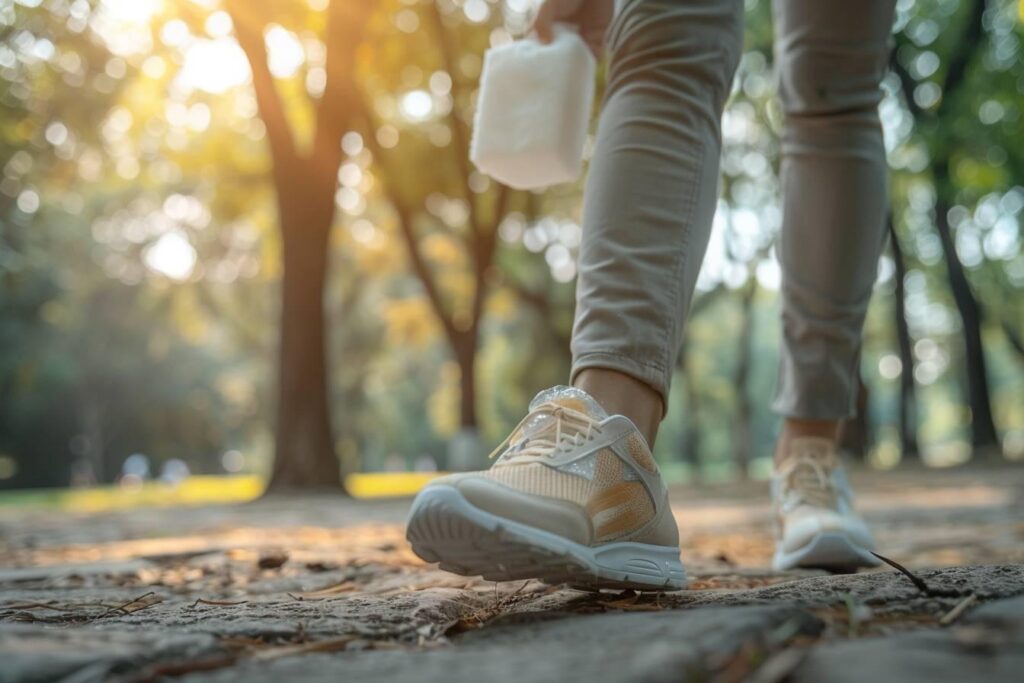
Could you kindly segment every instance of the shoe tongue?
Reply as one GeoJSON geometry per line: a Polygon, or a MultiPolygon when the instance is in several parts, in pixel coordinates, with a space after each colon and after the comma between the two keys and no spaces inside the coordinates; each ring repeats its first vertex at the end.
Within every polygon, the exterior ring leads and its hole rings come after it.
{"type": "Polygon", "coordinates": [[[821,461],[826,461],[834,458],[836,454],[836,450],[834,441],[830,439],[819,437],[796,437],[791,440],[787,446],[786,457],[792,457],[797,456],[811,458],[821,461]]]}
{"type": "Polygon", "coordinates": [[[787,446],[786,454],[781,464],[781,468],[776,470],[776,476],[781,477],[785,487],[790,489],[786,496],[793,496],[796,502],[818,507],[835,508],[835,495],[831,481],[832,471],[840,464],[835,442],[827,438],[815,437],[799,437],[791,440],[787,446]]]}
{"type": "Polygon", "coordinates": [[[529,410],[532,411],[544,403],[553,403],[585,414],[592,418],[600,420],[608,416],[606,412],[595,399],[583,390],[573,387],[559,385],[539,392],[529,404],[529,410]]]}
{"type": "MultiPolygon", "coordinates": [[[[597,401],[583,390],[573,387],[559,385],[539,392],[529,404],[529,409],[531,413],[545,403],[556,404],[587,415],[596,420],[602,420],[608,416],[606,412],[597,401]]],[[[556,421],[550,412],[545,411],[530,417],[522,427],[509,438],[513,444],[522,440],[536,438],[546,434],[554,429],[556,421]]]]}
{"type": "Polygon", "coordinates": [[[819,437],[798,437],[792,439],[787,445],[785,454],[780,463],[782,470],[793,469],[804,469],[813,470],[812,462],[829,470],[839,465],[839,458],[835,443],[830,439],[819,437]]]}

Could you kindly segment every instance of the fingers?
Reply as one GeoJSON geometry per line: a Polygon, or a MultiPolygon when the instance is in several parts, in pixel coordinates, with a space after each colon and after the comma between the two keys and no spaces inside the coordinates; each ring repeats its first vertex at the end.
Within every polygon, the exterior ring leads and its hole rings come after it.
{"type": "Polygon", "coordinates": [[[559,9],[561,4],[556,0],[546,0],[537,13],[533,21],[532,29],[536,34],[541,43],[550,43],[553,38],[553,24],[560,16],[559,9]]]}
{"type": "Polygon", "coordinates": [[[554,25],[559,22],[567,22],[573,24],[578,28],[581,37],[596,57],[600,57],[603,50],[604,34],[613,12],[613,0],[545,0],[533,20],[531,28],[541,43],[550,43],[554,38],[554,25]]]}

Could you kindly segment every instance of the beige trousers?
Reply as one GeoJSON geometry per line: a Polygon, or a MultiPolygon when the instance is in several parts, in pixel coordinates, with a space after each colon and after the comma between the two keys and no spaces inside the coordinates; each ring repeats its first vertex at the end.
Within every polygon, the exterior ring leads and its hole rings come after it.
{"type": "MultiPolygon", "coordinates": [[[[585,192],[573,343],[573,377],[588,367],[612,368],[650,384],[666,399],[695,283],[707,245],[716,202],[721,145],[720,118],[742,50],[742,0],[617,0],[616,14],[607,38],[610,57],[607,89],[585,192]]],[[[839,419],[852,413],[863,322],[884,241],[887,204],[885,153],[877,110],[886,66],[895,0],[777,0],[774,9],[776,66],[785,125],[782,141],[783,226],[777,250],[782,270],[782,341],[778,386],[773,408],[785,416],[813,419],[839,419]]]]}

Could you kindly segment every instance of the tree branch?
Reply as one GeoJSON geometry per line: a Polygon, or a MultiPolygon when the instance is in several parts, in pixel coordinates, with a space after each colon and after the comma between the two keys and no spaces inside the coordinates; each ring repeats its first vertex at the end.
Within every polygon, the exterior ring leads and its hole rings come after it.
{"type": "Polygon", "coordinates": [[[407,247],[407,251],[414,270],[423,287],[429,301],[450,340],[454,344],[461,336],[460,331],[456,328],[452,317],[447,311],[442,297],[428,265],[419,249],[411,216],[409,212],[396,197],[392,197],[392,204],[398,218],[399,227],[407,247]]]}
{"type": "Polygon", "coordinates": [[[487,289],[486,282],[487,274],[494,262],[494,255],[497,245],[498,227],[507,210],[510,199],[511,191],[509,187],[503,184],[498,184],[494,218],[487,230],[482,232],[472,245],[474,250],[475,285],[471,309],[471,325],[476,328],[482,316],[485,297],[487,289]]]}
{"type": "Polygon", "coordinates": [[[342,159],[341,138],[350,126],[354,108],[352,104],[358,99],[358,88],[355,71],[355,57],[361,34],[375,5],[375,1],[344,2],[340,0],[332,0],[327,9],[327,23],[325,43],[328,47],[325,65],[326,77],[325,88],[316,106],[315,129],[312,148],[309,155],[314,167],[324,174],[333,177],[342,159]]]}
{"type": "Polygon", "coordinates": [[[916,82],[904,66],[899,61],[897,56],[898,48],[892,50],[889,62],[890,69],[897,77],[900,83],[904,101],[914,120],[920,120],[923,116],[924,112],[914,99],[913,92],[916,86],[916,82]]]}
{"type": "Polygon", "coordinates": [[[476,197],[469,184],[469,178],[473,172],[469,160],[469,142],[466,127],[458,114],[458,104],[462,96],[462,87],[459,79],[455,46],[444,26],[444,22],[438,2],[430,2],[428,12],[431,19],[445,68],[451,79],[451,94],[453,105],[448,115],[454,143],[456,159],[463,182],[462,189],[469,208],[469,222],[475,239],[482,237],[483,227],[479,222],[476,197]]]}
{"type": "Polygon", "coordinates": [[[264,25],[250,5],[238,0],[230,0],[225,4],[233,22],[237,39],[249,63],[260,116],[267,130],[275,174],[285,172],[285,168],[294,164],[298,157],[291,128],[288,122],[283,103],[269,69],[264,38],[264,25]]]}
{"type": "Polygon", "coordinates": [[[948,107],[953,94],[957,92],[965,79],[968,65],[980,46],[983,33],[983,17],[988,4],[988,0],[973,0],[970,6],[967,25],[962,36],[955,44],[954,50],[948,60],[949,65],[942,83],[942,100],[935,112],[936,117],[940,116],[948,107]]]}
{"type": "Polygon", "coordinates": [[[918,83],[897,59],[897,49],[893,50],[889,63],[891,69],[899,79],[907,107],[916,121],[926,118],[930,120],[937,120],[944,114],[953,98],[965,80],[968,67],[981,42],[983,35],[983,18],[989,0],[972,0],[964,33],[956,43],[952,52],[949,56],[947,69],[941,84],[942,99],[935,110],[927,112],[917,105],[913,98],[913,91],[918,83]]]}
{"type": "Polygon", "coordinates": [[[355,106],[360,112],[365,121],[366,134],[364,136],[364,143],[370,151],[374,160],[383,170],[379,175],[384,192],[397,216],[399,226],[413,270],[419,280],[434,311],[451,342],[459,338],[461,333],[456,328],[452,317],[447,310],[440,292],[429,267],[419,248],[411,213],[392,179],[393,175],[388,168],[387,157],[377,141],[375,134],[376,126],[373,115],[364,99],[356,99],[355,106]]]}

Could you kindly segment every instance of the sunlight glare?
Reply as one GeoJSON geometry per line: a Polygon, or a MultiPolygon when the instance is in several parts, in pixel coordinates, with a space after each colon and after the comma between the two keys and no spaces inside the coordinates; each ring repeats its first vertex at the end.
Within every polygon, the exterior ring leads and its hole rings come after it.
{"type": "Polygon", "coordinates": [[[463,11],[467,19],[473,23],[482,23],[486,21],[490,15],[490,8],[484,0],[467,0],[463,6],[463,11]]]}
{"type": "Polygon", "coordinates": [[[404,95],[401,99],[401,108],[406,117],[413,121],[422,121],[428,118],[434,110],[433,100],[429,93],[423,90],[413,90],[404,95]]]}
{"type": "Polygon", "coordinates": [[[138,25],[145,25],[163,8],[163,0],[102,0],[102,4],[105,10],[109,12],[111,16],[122,22],[138,25]]]}
{"type": "Polygon", "coordinates": [[[206,20],[204,24],[204,28],[211,37],[218,38],[228,37],[232,32],[233,24],[230,15],[223,10],[219,10],[210,15],[206,20]]]}
{"type": "Polygon", "coordinates": [[[192,274],[197,258],[196,250],[182,232],[175,230],[162,235],[156,242],[145,251],[144,258],[146,265],[152,270],[175,280],[185,280],[192,274]]]}
{"type": "Polygon", "coordinates": [[[165,23],[160,30],[160,39],[166,45],[172,47],[181,47],[190,39],[190,31],[187,24],[183,21],[179,19],[174,19],[165,23]]]}
{"type": "Polygon", "coordinates": [[[268,62],[271,73],[278,78],[286,78],[292,76],[302,65],[305,61],[305,53],[302,45],[294,34],[281,26],[275,25],[267,31],[265,39],[268,56],[268,62]]]}
{"type": "Polygon", "coordinates": [[[178,76],[179,81],[183,86],[200,90],[213,94],[221,94],[234,87],[245,83],[250,75],[248,63],[240,46],[233,39],[221,38],[222,39],[196,41],[185,52],[184,61],[178,76]]]}

